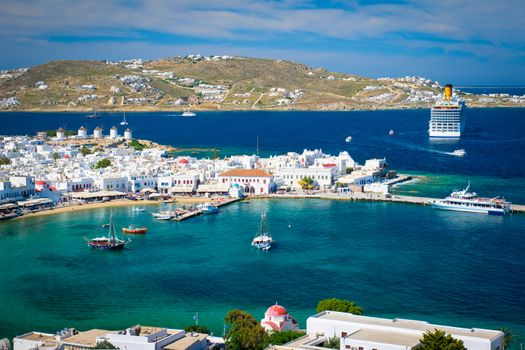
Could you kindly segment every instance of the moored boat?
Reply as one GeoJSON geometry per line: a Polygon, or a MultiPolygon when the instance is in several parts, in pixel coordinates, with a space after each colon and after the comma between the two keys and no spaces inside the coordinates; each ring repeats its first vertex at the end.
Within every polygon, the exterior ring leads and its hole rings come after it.
{"type": "Polygon", "coordinates": [[[115,233],[114,226],[112,220],[112,215],[110,215],[109,232],[108,237],[102,236],[103,237],[98,237],[88,240],[87,245],[92,248],[96,249],[105,250],[120,250],[124,248],[132,240],[125,241],[117,237],[115,233]]]}
{"type": "Polygon", "coordinates": [[[485,198],[479,197],[475,192],[468,192],[470,186],[470,182],[466,189],[459,191],[455,191],[449,196],[444,199],[431,202],[432,207],[437,209],[457,211],[495,215],[504,215],[512,211],[511,203],[502,198],[497,197],[493,198],[485,198]]]}
{"type": "Polygon", "coordinates": [[[202,205],[201,204],[200,209],[201,209],[203,214],[216,214],[219,212],[219,208],[217,206],[207,203],[202,205]]]}
{"type": "Polygon", "coordinates": [[[126,228],[122,228],[123,233],[128,234],[145,234],[147,231],[147,227],[141,226],[142,227],[137,227],[133,225],[130,225],[126,228]]]}
{"type": "Polygon", "coordinates": [[[256,235],[253,239],[251,245],[256,248],[260,250],[267,250],[271,249],[273,242],[274,242],[270,234],[266,219],[266,214],[264,210],[261,216],[261,220],[260,224],[259,229],[256,235]]]}

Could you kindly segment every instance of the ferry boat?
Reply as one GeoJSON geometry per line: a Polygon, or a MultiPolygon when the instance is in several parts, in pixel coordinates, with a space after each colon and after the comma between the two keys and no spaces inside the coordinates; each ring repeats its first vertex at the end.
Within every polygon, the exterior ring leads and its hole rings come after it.
{"type": "Polygon", "coordinates": [[[452,84],[447,84],[442,98],[438,99],[431,110],[431,115],[429,123],[429,136],[439,138],[459,138],[464,129],[465,121],[464,112],[466,107],[464,101],[456,96],[453,96],[452,88],[452,84]]]}
{"type": "Polygon", "coordinates": [[[135,227],[134,225],[130,225],[126,228],[122,228],[122,232],[126,234],[145,234],[147,231],[147,227],[141,226],[143,227],[135,227]]]}
{"type": "Polygon", "coordinates": [[[494,215],[503,215],[507,214],[512,210],[511,203],[506,201],[503,199],[498,197],[492,198],[482,198],[473,192],[468,192],[470,187],[470,182],[465,190],[452,192],[450,196],[442,200],[438,200],[430,203],[433,208],[447,210],[460,211],[485,214],[494,215]]]}
{"type": "Polygon", "coordinates": [[[267,225],[266,218],[266,214],[264,210],[261,216],[261,220],[259,229],[256,236],[253,239],[251,245],[256,248],[260,250],[269,250],[274,242],[270,234],[269,229],[267,225]]]}
{"type": "Polygon", "coordinates": [[[109,233],[109,237],[98,237],[88,240],[87,245],[92,248],[96,249],[105,250],[122,250],[132,240],[125,241],[117,237],[115,233],[114,226],[112,221],[112,217],[110,214],[109,233]]]}

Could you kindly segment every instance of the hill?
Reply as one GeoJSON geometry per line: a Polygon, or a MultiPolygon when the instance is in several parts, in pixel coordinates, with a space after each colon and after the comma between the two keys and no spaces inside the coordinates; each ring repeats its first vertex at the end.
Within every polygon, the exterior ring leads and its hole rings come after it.
{"type": "MultiPolygon", "coordinates": [[[[429,107],[441,92],[438,84],[427,79],[412,77],[379,80],[348,74],[330,72],[322,68],[313,68],[303,64],[288,61],[226,56],[203,57],[191,56],[146,61],[132,60],[114,62],[102,61],[54,61],[24,70],[4,71],[0,78],[0,107],[8,110],[53,111],[126,110],[180,110],[185,108],[219,110],[252,109],[258,110],[289,109],[320,110],[385,109],[416,108],[429,107]]],[[[492,101],[484,101],[481,97],[469,95],[470,105],[516,105],[511,101],[497,98],[492,101]]]]}

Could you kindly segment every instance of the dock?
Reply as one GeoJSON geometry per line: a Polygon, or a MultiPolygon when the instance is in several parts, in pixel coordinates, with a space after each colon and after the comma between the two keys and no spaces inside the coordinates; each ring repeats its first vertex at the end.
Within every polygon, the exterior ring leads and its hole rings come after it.
{"type": "MultiPolygon", "coordinates": [[[[204,211],[201,209],[197,209],[184,214],[173,218],[172,221],[183,221],[190,218],[201,215],[204,211]]],[[[232,198],[234,199],[229,199],[219,202],[211,203],[214,205],[220,208],[221,207],[238,201],[242,199],[239,198],[232,198]]]]}

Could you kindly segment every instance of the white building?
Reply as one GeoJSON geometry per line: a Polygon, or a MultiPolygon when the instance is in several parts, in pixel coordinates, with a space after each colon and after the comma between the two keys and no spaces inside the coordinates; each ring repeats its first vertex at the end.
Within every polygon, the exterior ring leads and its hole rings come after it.
{"type": "Polygon", "coordinates": [[[77,133],[78,138],[87,138],[87,129],[83,126],[81,126],[78,130],[78,135],[77,133]]]}
{"type": "Polygon", "coordinates": [[[103,137],[102,133],[103,129],[100,127],[96,127],[94,130],[94,132],[93,137],[96,138],[101,138],[103,137]]]}
{"type": "Polygon", "coordinates": [[[236,185],[243,186],[245,193],[256,194],[268,194],[274,191],[274,179],[272,175],[260,169],[233,169],[218,175],[218,182],[221,184],[225,184],[230,186],[236,185]]]}
{"type": "Polygon", "coordinates": [[[399,319],[389,319],[361,316],[346,313],[331,311],[325,311],[307,318],[307,336],[300,342],[294,343],[293,347],[282,346],[286,349],[325,349],[319,346],[330,338],[336,337],[340,339],[340,350],[408,350],[415,349],[420,346],[420,340],[425,332],[430,331],[440,330],[463,342],[467,350],[503,350],[503,340],[504,334],[500,331],[489,330],[474,328],[463,328],[435,325],[423,321],[399,319]]]}
{"type": "Polygon", "coordinates": [[[283,168],[279,170],[277,174],[279,178],[285,185],[295,188],[301,188],[299,181],[306,177],[310,177],[319,188],[323,189],[330,188],[333,184],[334,175],[335,171],[335,166],[331,166],[327,167],[320,167],[298,168],[283,168]]]}
{"type": "Polygon", "coordinates": [[[287,310],[282,306],[276,304],[271,306],[265,311],[265,316],[260,323],[267,333],[276,332],[294,330],[299,330],[299,326],[296,320],[292,316],[288,314],[287,310]]]}
{"type": "Polygon", "coordinates": [[[185,173],[169,175],[159,176],[157,180],[158,191],[165,194],[172,193],[192,193],[196,192],[199,184],[199,173],[193,172],[185,173]]]}
{"type": "Polygon", "coordinates": [[[143,189],[146,188],[153,188],[156,186],[157,180],[155,176],[151,175],[131,175],[133,176],[128,176],[128,190],[131,192],[138,192],[143,189]]]}
{"type": "Polygon", "coordinates": [[[113,126],[110,130],[110,137],[111,139],[115,139],[118,138],[118,130],[116,126],[113,126]]]}
{"type": "Polygon", "coordinates": [[[132,130],[129,128],[127,128],[124,132],[124,139],[127,140],[131,140],[133,139],[132,134],[132,130]]]}
{"type": "Polygon", "coordinates": [[[126,192],[128,188],[128,181],[127,177],[121,176],[111,176],[103,176],[95,179],[94,183],[96,188],[100,190],[112,191],[113,190],[117,191],[126,192]]]}
{"type": "Polygon", "coordinates": [[[20,200],[35,195],[35,189],[34,178],[27,176],[11,176],[8,181],[0,181],[0,203],[7,202],[15,200],[20,200]]]}
{"type": "Polygon", "coordinates": [[[65,130],[61,127],[57,130],[56,135],[57,139],[60,140],[64,140],[65,138],[65,130]]]}

